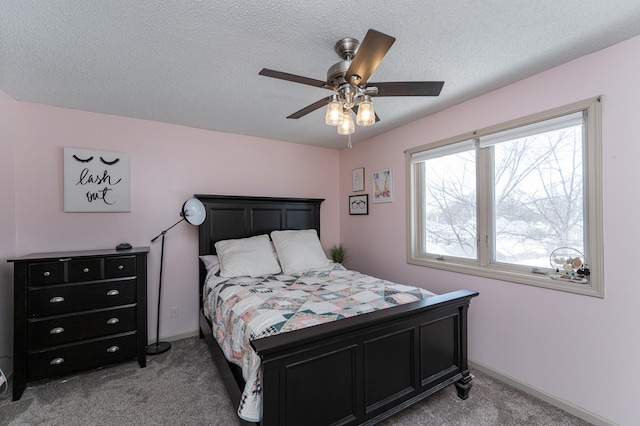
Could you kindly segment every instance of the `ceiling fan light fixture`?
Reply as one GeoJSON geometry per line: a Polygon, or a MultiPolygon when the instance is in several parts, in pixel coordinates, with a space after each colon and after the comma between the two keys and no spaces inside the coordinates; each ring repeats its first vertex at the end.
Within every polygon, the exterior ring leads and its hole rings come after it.
{"type": "Polygon", "coordinates": [[[343,119],[342,123],[338,125],[337,130],[340,135],[348,135],[353,134],[355,130],[355,126],[353,121],[349,110],[345,109],[343,112],[343,119]]]}
{"type": "Polygon", "coordinates": [[[332,126],[336,126],[340,125],[343,121],[343,117],[344,117],[342,105],[338,99],[338,95],[332,95],[329,103],[327,107],[325,118],[325,124],[332,126]]]}
{"type": "Polygon", "coordinates": [[[325,124],[337,127],[339,135],[349,135],[347,148],[351,148],[351,136],[355,131],[355,125],[351,115],[351,109],[356,115],[356,121],[359,126],[371,126],[380,120],[373,108],[371,96],[439,96],[444,81],[419,81],[370,83],[369,79],[396,40],[396,38],[369,28],[362,43],[353,38],[343,38],[336,43],[334,50],[342,60],[329,68],[326,81],[311,78],[265,68],[260,71],[260,75],[334,91],[332,95],[319,100],[288,116],[287,119],[298,119],[327,105],[325,124]]]}
{"type": "Polygon", "coordinates": [[[369,95],[364,95],[362,101],[358,105],[358,110],[357,114],[356,121],[359,126],[370,126],[375,124],[375,113],[374,109],[373,104],[369,95]]]}

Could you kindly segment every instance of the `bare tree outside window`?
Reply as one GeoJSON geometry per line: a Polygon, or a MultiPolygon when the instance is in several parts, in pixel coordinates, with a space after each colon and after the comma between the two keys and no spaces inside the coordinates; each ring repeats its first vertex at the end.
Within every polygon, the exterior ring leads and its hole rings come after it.
{"type": "Polygon", "coordinates": [[[495,261],[541,267],[549,267],[549,254],[558,247],[572,247],[584,253],[583,229],[582,129],[582,125],[501,143],[494,146],[495,216],[495,261]]]}
{"type": "Polygon", "coordinates": [[[408,171],[408,263],[418,265],[600,297],[604,296],[602,217],[602,185],[601,98],[597,97],[471,132],[445,140],[407,150],[406,155],[408,171]],[[587,272],[571,282],[557,275],[557,263],[549,258],[559,249],[566,249],[579,254],[579,263],[588,264],[587,272]]]}
{"type": "Polygon", "coordinates": [[[477,253],[476,179],[476,160],[474,151],[467,151],[425,161],[424,172],[426,184],[425,189],[425,252],[445,256],[451,256],[476,259],[477,253]]]}
{"type": "MultiPolygon", "coordinates": [[[[582,125],[502,142],[483,149],[492,150],[494,220],[493,224],[494,261],[528,266],[549,267],[549,253],[559,247],[573,247],[583,252],[583,208],[582,157],[582,125]]],[[[438,255],[476,259],[478,236],[476,196],[476,150],[462,152],[426,160],[424,165],[425,187],[425,252],[438,255]]]]}

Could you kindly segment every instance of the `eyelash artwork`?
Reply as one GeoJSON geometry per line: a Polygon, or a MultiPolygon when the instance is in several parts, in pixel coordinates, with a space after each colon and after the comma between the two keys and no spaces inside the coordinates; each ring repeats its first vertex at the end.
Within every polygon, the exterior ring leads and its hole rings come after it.
{"type": "MultiPolygon", "coordinates": [[[[119,158],[114,159],[116,160],[110,161],[106,160],[102,157],[100,157],[100,160],[103,164],[108,165],[113,165],[117,164],[120,160],[119,158]]],[[[87,163],[93,160],[94,157],[92,156],[88,158],[84,159],[80,158],[73,154],[73,158],[77,161],[83,163],[87,163]]]]}
{"type": "Polygon", "coordinates": [[[101,162],[105,164],[106,165],[113,165],[117,164],[120,160],[121,159],[117,158],[116,159],[112,161],[108,161],[106,160],[102,157],[100,157],[101,162]]]}
{"type": "Polygon", "coordinates": [[[78,157],[75,155],[73,155],[73,158],[78,161],[82,163],[86,163],[91,162],[94,157],[92,156],[86,159],[82,159],[78,157]]]}

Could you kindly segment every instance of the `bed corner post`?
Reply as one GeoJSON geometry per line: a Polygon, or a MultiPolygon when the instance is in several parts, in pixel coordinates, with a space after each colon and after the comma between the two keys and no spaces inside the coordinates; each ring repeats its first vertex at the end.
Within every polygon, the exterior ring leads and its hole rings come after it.
{"type": "Polygon", "coordinates": [[[455,381],[455,385],[457,390],[458,397],[464,400],[468,398],[470,390],[472,386],[472,377],[468,370],[465,371],[466,374],[463,373],[463,377],[456,382],[455,381]]]}
{"type": "Polygon", "coordinates": [[[465,400],[469,397],[469,393],[472,386],[471,382],[473,378],[469,371],[468,364],[468,356],[467,354],[468,350],[467,335],[468,311],[470,299],[464,306],[460,307],[460,365],[462,376],[455,384],[457,391],[458,397],[465,400]]]}

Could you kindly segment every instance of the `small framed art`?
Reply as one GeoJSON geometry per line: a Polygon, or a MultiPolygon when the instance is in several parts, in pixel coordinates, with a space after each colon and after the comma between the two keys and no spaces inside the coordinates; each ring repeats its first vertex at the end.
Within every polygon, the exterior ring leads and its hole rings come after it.
{"type": "Polygon", "coordinates": [[[362,167],[360,168],[354,169],[352,172],[352,191],[356,192],[358,191],[362,191],[365,189],[364,180],[364,168],[362,167]]]}
{"type": "Polygon", "coordinates": [[[355,195],[349,196],[349,215],[368,215],[368,194],[364,194],[362,195],[355,195]]]}
{"type": "Polygon", "coordinates": [[[393,201],[393,194],[392,169],[386,169],[374,172],[372,176],[373,194],[373,203],[385,203],[393,201]]]}

